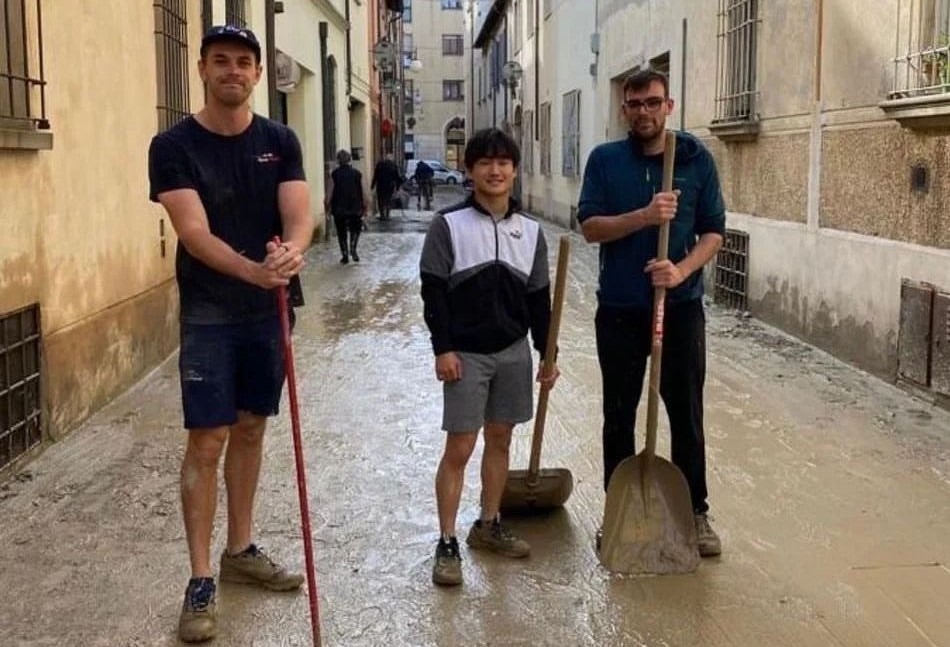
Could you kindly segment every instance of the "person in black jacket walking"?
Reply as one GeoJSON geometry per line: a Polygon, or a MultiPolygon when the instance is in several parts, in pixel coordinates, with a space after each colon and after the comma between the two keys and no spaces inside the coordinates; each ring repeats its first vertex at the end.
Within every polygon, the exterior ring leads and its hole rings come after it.
{"type": "Polygon", "coordinates": [[[345,150],[340,150],[336,156],[339,167],[331,173],[331,183],[326,200],[327,211],[333,216],[341,252],[340,263],[347,264],[351,256],[355,263],[360,261],[357,251],[357,246],[367,210],[367,202],[364,194],[361,173],[351,166],[351,154],[345,150]],[[349,245],[346,244],[349,236],[349,245]]]}
{"type": "Polygon", "coordinates": [[[380,160],[375,167],[370,188],[375,189],[377,198],[377,206],[380,220],[384,221],[389,219],[392,196],[401,182],[401,176],[391,154],[387,154],[384,159],[380,160]]]}
{"type": "MultiPolygon", "coordinates": [[[[510,193],[521,153],[513,139],[496,128],[477,132],[466,146],[465,165],[474,182],[474,194],[461,204],[436,214],[425,239],[420,263],[424,317],[431,334],[437,379],[443,382],[444,402],[442,428],[447,432],[445,449],[435,478],[440,531],[432,577],[434,584],[457,585],[462,583],[461,561],[455,527],[465,469],[476,443],[479,429],[484,428],[485,447],[482,462],[481,513],[466,538],[471,549],[487,549],[506,557],[527,557],[531,547],[500,524],[499,508],[508,473],[510,440],[514,425],[532,419],[532,359],[526,335],[530,329],[534,347],[542,354],[547,340],[551,305],[546,242],[538,222],[520,213],[510,193]]],[[[558,377],[556,366],[541,388],[551,388],[558,377]]]]}

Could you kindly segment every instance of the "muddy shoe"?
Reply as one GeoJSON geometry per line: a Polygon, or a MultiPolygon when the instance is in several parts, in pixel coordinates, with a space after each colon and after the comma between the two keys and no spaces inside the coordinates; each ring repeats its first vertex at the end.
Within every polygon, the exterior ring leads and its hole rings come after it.
{"type": "Polygon", "coordinates": [[[251,584],[257,585],[275,591],[287,591],[294,590],[300,587],[304,581],[304,576],[296,573],[290,573],[284,568],[273,561],[255,545],[251,544],[246,550],[233,556],[226,551],[221,554],[220,579],[224,582],[251,584]]]}
{"type": "Polygon", "coordinates": [[[717,556],[721,554],[721,540],[712,528],[706,514],[695,514],[695,520],[699,552],[702,557],[706,557],[717,556]]]}
{"type": "Polygon", "coordinates": [[[187,587],[179,622],[178,632],[180,640],[187,643],[202,642],[213,639],[216,634],[216,589],[213,577],[192,578],[187,587]]]}
{"type": "Polygon", "coordinates": [[[454,536],[447,542],[440,537],[436,550],[432,576],[433,583],[445,586],[454,586],[462,584],[463,580],[461,566],[461,560],[458,543],[454,536]]]}
{"type": "Polygon", "coordinates": [[[466,539],[467,544],[471,547],[477,549],[487,549],[500,555],[515,558],[527,557],[530,553],[530,547],[528,543],[516,537],[497,520],[488,524],[476,519],[466,539]]]}

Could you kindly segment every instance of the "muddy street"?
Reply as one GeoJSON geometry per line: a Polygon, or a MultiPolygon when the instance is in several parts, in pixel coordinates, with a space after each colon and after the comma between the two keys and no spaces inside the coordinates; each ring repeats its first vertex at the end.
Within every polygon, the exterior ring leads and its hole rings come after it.
{"type": "MultiPolygon", "coordinates": [[[[751,319],[711,307],[708,314],[707,443],[711,513],[724,550],[689,576],[642,578],[613,577],[599,567],[592,541],[602,513],[599,374],[593,336],[597,251],[576,234],[559,349],[562,376],[551,396],[543,466],[570,468],[576,487],[564,510],[552,516],[508,521],[533,547],[529,560],[515,561],[462,549],[465,585],[439,590],[429,581],[437,532],[433,478],[442,447],[441,402],[419,295],[418,260],[429,213],[395,210],[390,223],[372,221],[360,244],[361,263],[341,266],[335,241],[318,242],[309,254],[303,284],[308,305],[298,311],[295,346],[325,644],[338,647],[494,645],[648,646],[950,645],[950,415],[751,319]]],[[[178,472],[183,445],[176,355],[0,487],[0,646],[176,646],[175,628],[189,570],[178,498],[178,472]]],[[[219,646],[301,646],[310,644],[307,594],[273,594],[222,583],[219,593],[219,646]]],[[[281,415],[270,423],[256,518],[258,543],[299,569],[303,561],[286,396],[281,415]]],[[[478,447],[468,472],[459,521],[461,535],[478,515],[478,447]]],[[[515,432],[512,467],[526,466],[531,426],[522,424],[515,432]]],[[[223,548],[225,511],[222,480],[213,555],[223,548]]],[[[668,455],[667,429],[661,414],[660,453],[668,455]]],[[[564,231],[546,226],[550,251],[564,231]]],[[[458,199],[460,191],[442,191],[440,205],[458,199]]]]}

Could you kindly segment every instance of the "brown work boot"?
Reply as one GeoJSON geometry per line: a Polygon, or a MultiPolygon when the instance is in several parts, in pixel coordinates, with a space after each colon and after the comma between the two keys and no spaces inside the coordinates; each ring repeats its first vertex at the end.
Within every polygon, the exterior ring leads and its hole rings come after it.
{"type": "Polygon", "coordinates": [[[178,634],[181,641],[189,643],[209,641],[216,636],[216,589],[214,579],[209,577],[204,578],[191,578],[187,587],[179,621],[178,634]]]}
{"type": "Polygon", "coordinates": [[[445,586],[456,586],[463,583],[459,546],[456,537],[452,537],[447,541],[440,537],[436,551],[432,574],[433,583],[445,586]]]}
{"type": "Polygon", "coordinates": [[[720,539],[710,525],[707,514],[703,513],[694,515],[697,536],[699,553],[703,557],[709,557],[721,555],[721,543],[720,539]]]}
{"type": "Polygon", "coordinates": [[[487,523],[479,519],[475,521],[466,539],[467,544],[474,549],[487,549],[500,555],[515,558],[523,558],[530,555],[530,547],[528,543],[514,535],[497,520],[487,523]]]}
{"type": "Polygon", "coordinates": [[[233,556],[226,551],[221,554],[220,579],[224,582],[251,584],[257,585],[275,591],[290,591],[299,588],[304,581],[304,576],[297,573],[290,573],[283,567],[275,563],[259,548],[253,543],[247,549],[233,556]]]}

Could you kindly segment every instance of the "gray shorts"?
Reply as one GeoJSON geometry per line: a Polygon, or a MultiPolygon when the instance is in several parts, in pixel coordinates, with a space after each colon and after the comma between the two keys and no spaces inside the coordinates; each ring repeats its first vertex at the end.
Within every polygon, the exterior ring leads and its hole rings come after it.
{"type": "Polygon", "coordinates": [[[444,384],[443,429],[448,432],[471,432],[480,430],[485,422],[515,424],[529,421],[533,415],[533,363],[528,338],[524,338],[497,353],[483,354],[463,352],[458,353],[462,363],[462,380],[444,384]]]}

